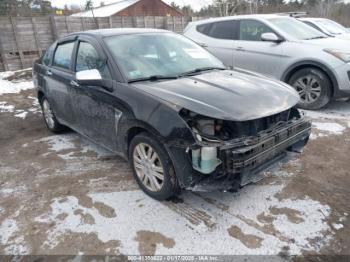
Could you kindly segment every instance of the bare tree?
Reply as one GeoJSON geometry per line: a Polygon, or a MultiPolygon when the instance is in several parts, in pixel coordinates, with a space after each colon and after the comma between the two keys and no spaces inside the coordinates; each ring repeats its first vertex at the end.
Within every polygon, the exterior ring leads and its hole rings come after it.
{"type": "Polygon", "coordinates": [[[93,9],[93,4],[92,0],[86,0],[85,6],[85,10],[91,10],[93,19],[94,19],[97,29],[98,27],[98,23],[95,17],[93,9]]]}
{"type": "Polygon", "coordinates": [[[214,1],[214,5],[218,10],[220,12],[218,12],[220,16],[230,16],[236,14],[237,9],[241,6],[247,2],[244,0],[216,0],[214,1]]]}

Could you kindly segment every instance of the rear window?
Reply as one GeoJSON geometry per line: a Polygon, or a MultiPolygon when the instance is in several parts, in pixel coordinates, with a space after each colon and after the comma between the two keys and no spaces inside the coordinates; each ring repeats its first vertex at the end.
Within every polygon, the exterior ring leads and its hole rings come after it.
{"type": "Polygon", "coordinates": [[[74,42],[68,42],[70,43],[66,43],[58,45],[56,49],[55,56],[54,54],[53,66],[59,67],[65,69],[70,69],[72,54],[74,46],[74,42]]]}
{"type": "Polygon", "coordinates": [[[232,40],[236,39],[237,31],[237,22],[233,20],[229,20],[231,21],[223,21],[206,24],[197,26],[197,31],[198,31],[203,34],[207,35],[214,38],[221,39],[232,40]]]}

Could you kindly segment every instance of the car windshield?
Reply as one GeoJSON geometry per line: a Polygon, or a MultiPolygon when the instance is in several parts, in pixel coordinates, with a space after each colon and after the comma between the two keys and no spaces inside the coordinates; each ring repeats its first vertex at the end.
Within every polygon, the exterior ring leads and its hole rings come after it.
{"type": "Polygon", "coordinates": [[[346,28],[339,24],[331,20],[323,19],[321,20],[316,20],[315,23],[324,30],[332,34],[338,35],[339,34],[349,33],[349,32],[346,28]]]}
{"type": "Polygon", "coordinates": [[[115,59],[122,68],[121,68],[126,75],[129,81],[146,78],[158,79],[168,77],[177,77],[192,71],[197,72],[204,70],[219,68],[225,68],[221,62],[207,51],[187,38],[173,33],[146,33],[142,34],[136,34],[112,36],[104,38],[106,44],[112,53],[115,59]]]}
{"type": "Polygon", "coordinates": [[[282,31],[294,38],[300,40],[309,40],[321,38],[326,38],[327,36],[321,32],[305,24],[304,23],[293,18],[283,17],[279,18],[273,18],[269,19],[269,23],[270,22],[281,31],[282,31]]]}

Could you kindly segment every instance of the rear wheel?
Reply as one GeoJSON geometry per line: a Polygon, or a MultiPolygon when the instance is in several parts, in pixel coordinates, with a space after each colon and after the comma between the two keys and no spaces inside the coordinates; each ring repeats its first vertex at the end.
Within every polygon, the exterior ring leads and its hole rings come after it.
{"type": "Polygon", "coordinates": [[[161,143],[147,133],[143,133],[134,137],[131,142],[129,148],[129,159],[136,181],[144,192],[148,195],[158,200],[165,200],[179,193],[180,190],[172,162],[167,152],[161,143]]]}
{"type": "Polygon", "coordinates": [[[64,130],[65,130],[65,126],[61,125],[56,118],[53,112],[50,104],[48,100],[44,97],[43,97],[41,101],[41,104],[43,115],[45,122],[46,125],[49,130],[56,133],[61,132],[64,130]]]}
{"type": "Polygon", "coordinates": [[[321,108],[328,104],[331,98],[331,83],[328,77],[325,73],[320,70],[313,68],[306,68],[298,71],[290,78],[289,83],[292,87],[293,86],[300,96],[300,101],[298,106],[303,109],[313,110],[321,108]]]}

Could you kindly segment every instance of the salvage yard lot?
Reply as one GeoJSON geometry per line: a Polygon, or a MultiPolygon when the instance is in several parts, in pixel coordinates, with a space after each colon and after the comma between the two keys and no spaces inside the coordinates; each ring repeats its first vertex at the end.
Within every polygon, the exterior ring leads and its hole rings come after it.
{"type": "MultiPolygon", "coordinates": [[[[322,111],[305,113],[313,119],[313,132],[309,144],[299,158],[277,167],[258,183],[244,188],[237,193],[202,193],[184,192],[179,198],[166,202],[157,202],[140,191],[132,176],[128,163],[84,139],[74,132],[68,132],[61,135],[53,135],[45,127],[32,83],[20,81],[15,83],[0,79],[0,254],[89,254],[93,255],[104,254],[142,255],[165,254],[207,254],[244,255],[267,254],[271,255],[306,254],[350,254],[350,225],[349,221],[350,199],[350,102],[335,102],[322,111]]],[[[10,73],[0,73],[0,77],[5,77],[10,73]]]]}

